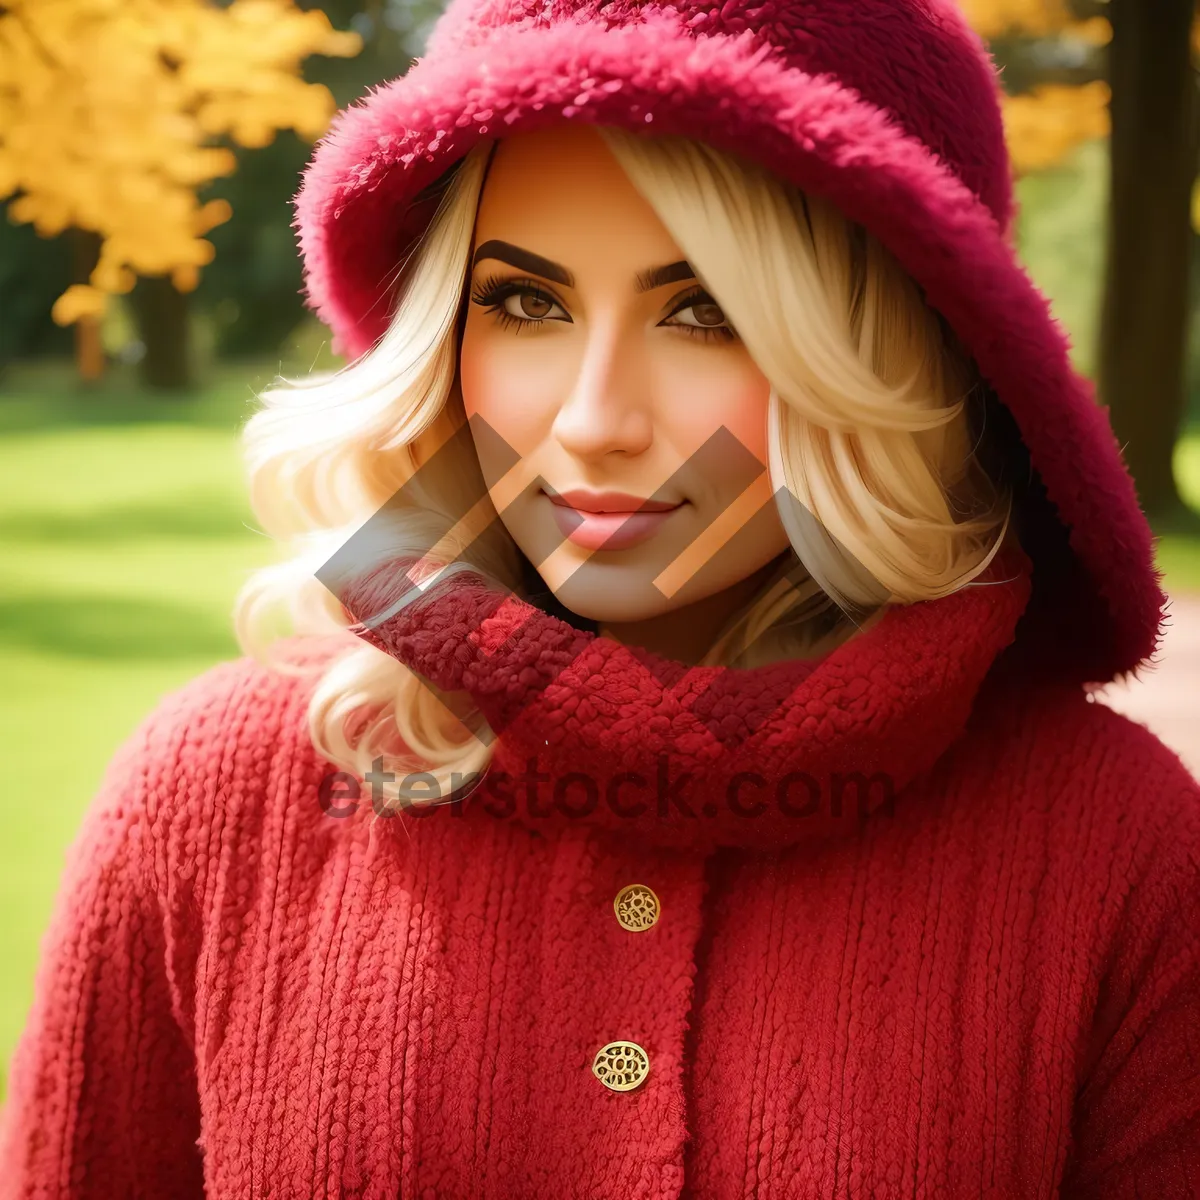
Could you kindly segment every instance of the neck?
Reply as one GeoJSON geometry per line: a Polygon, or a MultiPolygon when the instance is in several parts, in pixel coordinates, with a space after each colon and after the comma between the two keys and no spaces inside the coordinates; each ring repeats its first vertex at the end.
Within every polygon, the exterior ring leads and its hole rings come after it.
{"type": "Polygon", "coordinates": [[[597,632],[626,646],[640,648],[687,665],[696,665],[701,662],[734,617],[752,603],[777,568],[777,560],[772,560],[750,576],[727,588],[687,605],[642,620],[601,624],[597,632]]]}

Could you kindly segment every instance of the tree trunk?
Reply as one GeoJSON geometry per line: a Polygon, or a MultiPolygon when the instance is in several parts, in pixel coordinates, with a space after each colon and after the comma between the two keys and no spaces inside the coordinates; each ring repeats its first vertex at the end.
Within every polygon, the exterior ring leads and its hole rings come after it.
{"type": "MultiPolygon", "coordinates": [[[[85,316],[76,320],[74,334],[77,370],[80,379],[86,383],[99,381],[104,375],[105,359],[101,336],[101,323],[97,317],[85,316]]],[[[101,238],[94,232],[73,227],[69,233],[72,259],[72,282],[83,284],[88,283],[98,261],[101,247],[101,238]]]]}
{"type": "Polygon", "coordinates": [[[89,315],[79,317],[75,323],[75,342],[77,369],[81,380],[85,382],[97,382],[103,378],[105,366],[105,358],[101,334],[101,324],[99,318],[89,315]]]}
{"type": "Polygon", "coordinates": [[[1190,54],[1190,36],[1195,0],[1110,0],[1113,29],[1109,65],[1112,94],[1111,187],[1106,284],[1101,333],[1099,385],[1146,513],[1156,517],[1174,514],[1181,508],[1172,470],[1172,458],[1184,404],[1191,229],[1190,202],[1194,177],[1197,95],[1190,54]]]}
{"type": "Polygon", "coordinates": [[[168,275],[140,278],[130,297],[145,350],[141,363],[141,378],[146,386],[157,389],[181,390],[189,388],[192,383],[188,314],[188,296],[175,288],[168,275]]]}

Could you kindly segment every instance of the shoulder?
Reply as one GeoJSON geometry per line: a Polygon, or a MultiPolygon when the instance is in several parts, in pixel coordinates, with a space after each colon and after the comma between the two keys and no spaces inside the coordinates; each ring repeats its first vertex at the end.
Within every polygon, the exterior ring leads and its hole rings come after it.
{"type": "Polygon", "coordinates": [[[1046,785],[1073,780],[1112,794],[1144,793],[1159,790],[1164,806],[1179,805],[1184,811],[1195,808],[1197,782],[1175,752],[1162,742],[1148,727],[1107,706],[1099,694],[1089,694],[1082,686],[1063,683],[1011,681],[988,692],[974,710],[969,724],[974,741],[990,743],[996,754],[1044,774],[1046,785]]]}
{"type": "Polygon", "coordinates": [[[289,638],[279,643],[280,654],[266,662],[247,656],[218,663],[180,687],[165,694],[113,756],[109,772],[139,770],[144,784],[155,797],[174,791],[185,773],[227,774],[236,762],[245,768],[281,736],[296,735],[296,712],[302,712],[320,675],[347,644],[343,638],[289,638]]]}
{"type": "Polygon", "coordinates": [[[97,840],[135,842],[140,846],[154,890],[166,890],[172,878],[203,874],[207,848],[218,848],[228,827],[240,828],[250,846],[263,825],[278,819],[296,787],[330,769],[312,744],[307,723],[308,702],[323,671],[348,646],[345,638],[284,638],[268,663],[246,656],[219,663],[163,697],[112,755],[78,841],[94,847],[97,840]]]}
{"type": "Polygon", "coordinates": [[[1054,770],[1091,790],[1095,797],[1127,802],[1123,820],[1150,827],[1178,821],[1194,827],[1200,818],[1200,786],[1179,756],[1145,725],[1109,707],[1098,694],[1089,694],[1077,686],[1039,689],[1030,695],[1019,727],[1034,761],[1044,770],[1054,770]]]}
{"type": "MultiPolygon", "coordinates": [[[[56,996],[82,984],[83,977],[126,996],[130,985],[123,972],[134,947],[140,989],[159,968],[165,971],[159,998],[172,1007],[181,1029],[191,1029],[198,957],[207,931],[217,929],[228,905],[245,905],[263,874],[271,871],[294,818],[311,821],[299,790],[328,767],[316,752],[307,733],[307,707],[315,682],[340,651],[325,639],[287,639],[280,646],[296,666],[289,673],[247,657],[220,663],[163,697],[113,753],[65,854],[54,914],[44,944],[45,965],[41,970],[42,1021],[54,1022],[56,996]]],[[[321,837],[293,837],[298,857],[325,852],[346,822],[323,822],[321,837]]]]}
{"type": "Polygon", "coordinates": [[[1000,785],[990,791],[1009,796],[1005,818],[1027,829],[1036,823],[1064,865],[1070,864],[1078,875],[1105,880],[1117,893],[1137,884],[1154,892],[1163,904],[1177,904],[1182,896],[1200,895],[1200,785],[1177,755],[1147,727],[1108,706],[1079,687],[1047,683],[997,691],[973,718],[970,752],[987,751],[986,776],[1000,785]]]}

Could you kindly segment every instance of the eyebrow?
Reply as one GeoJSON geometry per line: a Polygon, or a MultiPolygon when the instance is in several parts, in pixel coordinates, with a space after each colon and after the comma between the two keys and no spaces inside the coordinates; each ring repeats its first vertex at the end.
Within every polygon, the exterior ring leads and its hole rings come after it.
{"type": "MultiPolygon", "coordinates": [[[[472,261],[472,268],[484,259],[492,258],[545,278],[567,287],[575,287],[574,276],[566,267],[523,248],[497,239],[492,239],[479,246],[472,261]]],[[[685,259],[673,263],[650,268],[636,275],[636,289],[639,294],[670,283],[697,278],[695,271],[685,259]]]]}

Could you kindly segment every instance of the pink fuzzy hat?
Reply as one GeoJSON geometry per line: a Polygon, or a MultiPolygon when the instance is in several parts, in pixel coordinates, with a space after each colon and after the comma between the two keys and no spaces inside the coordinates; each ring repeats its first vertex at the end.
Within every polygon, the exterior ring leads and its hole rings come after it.
{"type": "Polygon", "coordinates": [[[432,204],[413,201],[479,141],[567,120],[694,137],[760,163],[800,189],[826,197],[888,247],[962,339],[984,377],[1012,415],[1032,461],[1041,511],[1032,537],[1022,530],[1035,565],[1035,597],[1025,623],[1037,628],[1036,644],[1075,680],[1102,683],[1132,670],[1155,649],[1164,599],[1153,564],[1151,535],[1107,418],[1088,381],[1072,370],[1066,338],[1012,250],[1013,196],[994,65],[952,0],[684,0],[671,4],[626,0],[452,0],[413,69],[341,113],[314,153],[295,203],[308,303],[334,332],[334,348],[352,358],[369,349],[386,328],[391,309],[390,276],[432,215],[432,204]]]}

